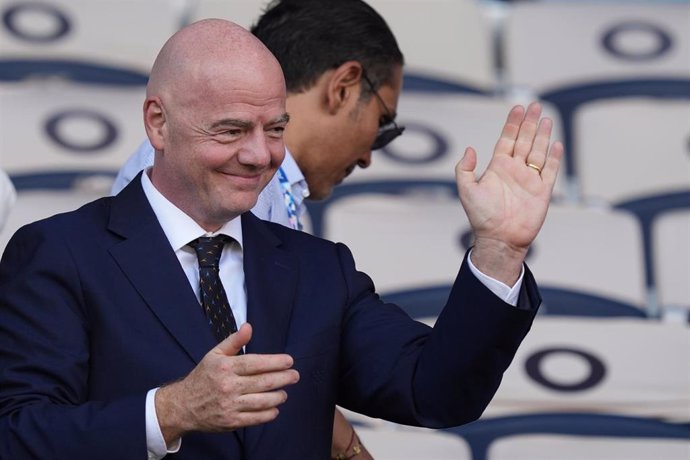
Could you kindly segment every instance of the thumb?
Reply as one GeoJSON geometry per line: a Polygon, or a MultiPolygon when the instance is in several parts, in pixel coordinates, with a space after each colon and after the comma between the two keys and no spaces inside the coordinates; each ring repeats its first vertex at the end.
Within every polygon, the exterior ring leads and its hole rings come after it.
{"type": "Polygon", "coordinates": [[[471,147],[467,147],[462,158],[457,164],[455,168],[456,181],[459,190],[470,186],[476,182],[475,170],[477,163],[477,155],[475,150],[471,147]]]}
{"type": "Polygon", "coordinates": [[[248,323],[244,323],[238,331],[232,334],[218,344],[216,348],[220,350],[224,354],[228,356],[234,356],[238,354],[242,348],[250,341],[252,334],[252,326],[248,323]]]}

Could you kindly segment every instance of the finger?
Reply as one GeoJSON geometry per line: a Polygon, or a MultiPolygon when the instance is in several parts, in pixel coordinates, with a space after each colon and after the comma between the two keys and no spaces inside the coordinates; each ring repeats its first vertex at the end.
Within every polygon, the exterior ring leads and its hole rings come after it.
{"type": "Polygon", "coordinates": [[[532,149],[535,138],[542,109],[540,104],[537,102],[533,102],[528,107],[524,118],[521,123],[515,144],[513,155],[516,158],[526,160],[527,157],[532,149]]]}
{"type": "Polygon", "coordinates": [[[551,133],[553,124],[552,120],[548,118],[545,118],[540,121],[534,141],[530,152],[526,158],[526,163],[534,165],[540,168],[543,168],[549,147],[551,133]]]}
{"type": "Polygon", "coordinates": [[[254,412],[263,411],[274,408],[286,402],[288,395],[286,391],[281,390],[247,394],[241,396],[236,399],[236,409],[241,412],[254,412]]]}
{"type": "Polygon", "coordinates": [[[248,394],[259,393],[278,390],[294,384],[299,381],[299,373],[295,370],[292,369],[284,371],[263,374],[256,376],[243,376],[232,380],[232,390],[239,394],[248,394]]]}
{"type": "Polygon", "coordinates": [[[564,148],[562,143],[557,141],[551,147],[542,170],[542,179],[552,190],[555,183],[564,153],[564,148]]]}
{"type": "Polygon", "coordinates": [[[510,111],[498,141],[494,150],[494,155],[501,154],[512,156],[519,130],[525,114],[525,110],[523,106],[518,106],[513,107],[510,111]]]}
{"type": "Polygon", "coordinates": [[[216,347],[219,351],[228,356],[236,356],[244,346],[250,341],[252,334],[252,326],[248,323],[246,323],[241,326],[239,330],[220,342],[216,347]]]}
{"type": "MultiPolygon", "coordinates": [[[[277,418],[279,414],[279,410],[276,406],[271,408],[259,411],[248,411],[237,414],[237,427],[244,427],[258,425],[270,422],[277,418]]],[[[231,425],[229,428],[233,428],[231,425]]]]}
{"type": "Polygon", "coordinates": [[[289,369],[293,366],[294,362],[293,358],[287,354],[248,354],[238,357],[233,364],[233,369],[236,375],[246,376],[261,375],[266,373],[283,371],[289,369]]]}
{"type": "Polygon", "coordinates": [[[462,158],[457,164],[455,168],[456,181],[459,193],[463,189],[465,189],[471,186],[477,182],[475,173],[475,169],[477,164],[477,155],[475,150],[471,147],[467,147],[462,158]]]}

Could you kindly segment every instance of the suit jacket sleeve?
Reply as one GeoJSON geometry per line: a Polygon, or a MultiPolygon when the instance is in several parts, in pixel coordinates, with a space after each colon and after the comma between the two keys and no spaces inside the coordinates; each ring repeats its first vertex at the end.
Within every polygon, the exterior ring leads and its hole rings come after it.
{"type": "Polygon", "coordinates": [[[526,269],[517,309],[497,297],[472,274],[465,256],[447,302],[433,329],[420,323],[411,326],[409,317],[394,305],[381,304],[370,279],[355,269],[349,250],[340,244],[339,252],[350,295],[341,347],[343,351],[339,392],[340,404],[358,412],[407,424],[435,427],[456,426],[479,418],[499,386],[502,376],[531,325],[541,300],[531,273],[526,269]]]}
{"type": "Polygon", "coordinates": [[[114,400],[98,400],[88,393],[90,358],[90,323],[99,319],[87,317],[79,272],[85,270],[98,271],[100,267],[80,267],[75,264],[68,246],[56,232],[50,232],[39,223],[26,227],[18,232],[7,247],[0,264],[0,459],[36,458],[58,458],[73,459],[97,457],[103,459],[146,458],[145,421],[145,392],[114,400]]]}

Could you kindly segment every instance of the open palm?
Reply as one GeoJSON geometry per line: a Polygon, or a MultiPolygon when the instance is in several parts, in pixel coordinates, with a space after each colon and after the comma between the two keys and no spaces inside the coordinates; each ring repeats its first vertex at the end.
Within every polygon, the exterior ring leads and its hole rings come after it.
{"type": "Polygon", "coordinates": [[[563,147],[560,142],[550,143],[552,120],[541,117],[541,105],[532,102],[527,109],[517,105],[510,112],[494,151],[493,156],[485,172],[477,179],[475,171],[477,161],[474,149],[468,147],[463,158],[456,167],[457,184],[462,204],[472,227],[475,239],[475,247],[503,253],[516,260],[523,260],[529,246],[537,235],[544,221],[563,154],[563,147]]]}

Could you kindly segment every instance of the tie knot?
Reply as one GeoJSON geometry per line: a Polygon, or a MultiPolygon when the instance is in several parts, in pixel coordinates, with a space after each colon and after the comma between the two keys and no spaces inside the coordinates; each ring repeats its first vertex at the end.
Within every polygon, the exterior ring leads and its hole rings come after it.
{"type": "Polygon", "coordinates": [[[218,267],[224,245],[232,240],[232,238],[226,235],[218,235],[214,237],[201,237],[195,240],[191,241],[188,245],[196,251],[200,267],[218,267]]]}

